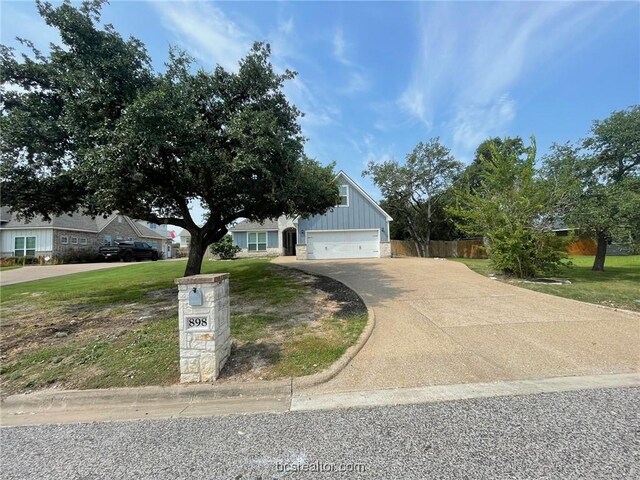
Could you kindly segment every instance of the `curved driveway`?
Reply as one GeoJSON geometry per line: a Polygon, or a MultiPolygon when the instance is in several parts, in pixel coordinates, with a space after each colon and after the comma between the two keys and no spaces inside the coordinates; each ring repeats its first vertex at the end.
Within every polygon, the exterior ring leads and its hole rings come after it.
{"type": "Polygon", "coordinates": [[[376,325],[369,340],[345,369],[332,380],[315,388],[318,393],[386,388],[515,380],[567,376],[639,372],[640,368],[640,314],[618,311],[536,292],[494,281],[473,272],[461,263],[436,259],[404,258],[330,261],[296,261],[291,257],[279,257],[276,263],[332,277],[354,289],[375,312],[376,325]]]}

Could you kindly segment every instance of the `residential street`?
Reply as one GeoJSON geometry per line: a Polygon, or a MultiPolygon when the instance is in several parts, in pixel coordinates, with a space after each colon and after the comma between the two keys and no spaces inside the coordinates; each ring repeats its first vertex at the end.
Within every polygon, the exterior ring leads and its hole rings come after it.
{"type": "Polygon", "coordinates": [[[640,438],[638,428],[640,421],[640,388],[625,388],[459,401],[396,407],[203,418],[6,428],[2,429],[2,476],[6,479],[165,479],[376,478],[595,478],[635,478],[640,470],[640,438]],[[338,468],[365,468],[361,473],[328,472],[284,473],[277,470],[298,465],[312,469],[328,463],[338,468]]]}

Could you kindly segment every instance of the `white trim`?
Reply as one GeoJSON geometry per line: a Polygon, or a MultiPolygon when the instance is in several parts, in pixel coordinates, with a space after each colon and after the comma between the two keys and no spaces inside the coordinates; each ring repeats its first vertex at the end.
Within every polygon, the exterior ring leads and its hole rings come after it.
{"type": "Polygon", "coordinates": [[[68,231],[88,233],[100,233],[96,230],[91,230],[81,229],[66,227],[39,226],[30,226],[28,223],[23,226],[7,227],[0,227],[0,231],[5,230],[24,230],[47,229],[68,231]]]}
{"type": "Polygon", "coordinates": [[[253,253],[266,252],[268,249],[268,231],[248,231],[246,232],[247,238],[247,252],[249,253],[253,253]],[[252,233],[259,234],[264,232],[265,236],[265,240],[264,244],[265,246],[265,250],[260,250],[258,246],[262,243],[260,242],[259,241],[259,237],[256,237],[256,250],[250,250],[249,247],[249,235],[252,233]]]}
{"type": "MultiPolygon", "coordinates": [[[[340,184],[339,187],[339,189],[343,187],[346,187],[346,204],[343,205],[342,203],[339,204],[335,207],[342,208],[349,207],[349,185],[347,184],[340,184]]],[[[340,193],[340,198],[342,198],[342,196],[340,193]]]]}

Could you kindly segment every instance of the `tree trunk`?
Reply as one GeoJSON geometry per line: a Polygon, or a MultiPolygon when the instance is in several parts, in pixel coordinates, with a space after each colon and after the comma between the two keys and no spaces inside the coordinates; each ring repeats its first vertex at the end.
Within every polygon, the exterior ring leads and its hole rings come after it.
{"type": "Polygon", "coordinates": [[[605,271],[605,263],[607,247],[608,237],[605,231],[598,231],[596,235],[596,239],[597,245],[596,254],[593,266],[592,271],[605,271]]]}
{"type": "Polygon", "coordinates": [[[202,235],[191,233],[191,238],[189,248],[189,255],[184,275],[185,277],[200,274],[202,265],[202,263],[207,246],[202,235]]]}
{"type": "Polygon", "coordinates": [[[426,228],[425,251],[425,257],[430,257],[430,248],[431,226],[431,197],[428,198],[427,205],[427,224],[426,228]]]}

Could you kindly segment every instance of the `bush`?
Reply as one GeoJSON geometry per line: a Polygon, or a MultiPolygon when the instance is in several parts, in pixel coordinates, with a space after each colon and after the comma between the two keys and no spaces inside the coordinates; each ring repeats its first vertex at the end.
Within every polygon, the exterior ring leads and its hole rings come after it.
{"type": "Polygon", "coordinates": [[[210,250],[213,254],[218,255],[220,259],[231,259],[235,257],[237,253],[241,251],[241,248],[233,245],[232,240],[230,235],[225,235],[221,240],[215,243],[210,246],[210,250]]]}
{"type": "Polygon", "coordinates": [[[23,256],[21,257],[7,257],[0,260],[0,266],[4,267],[9,266],[19,265],[23,266],[26,265],[43,265],[47,263],[44,256],[39,256],[27,257],[23,256]]]}
{"type": "Polygon", "coordinates": [[[101,258],[96,251],[86,251],[79,250],[75,251],[69,251],[62,254],[54,257],[53,261],[57,264],[84,263],[95,263],[101,261],[101,258]]]}
{"type": "Polygon", "coordinates": [[[510,229],[498,229],[490,234],[490,262],[495,269],[520,278],[527,278],[556,273],[567,257],[566,250],[566,245],[571,241],[572,237],[559,237],[551,232],[542,232],[531,229],[508,228],[510,229]]]}

